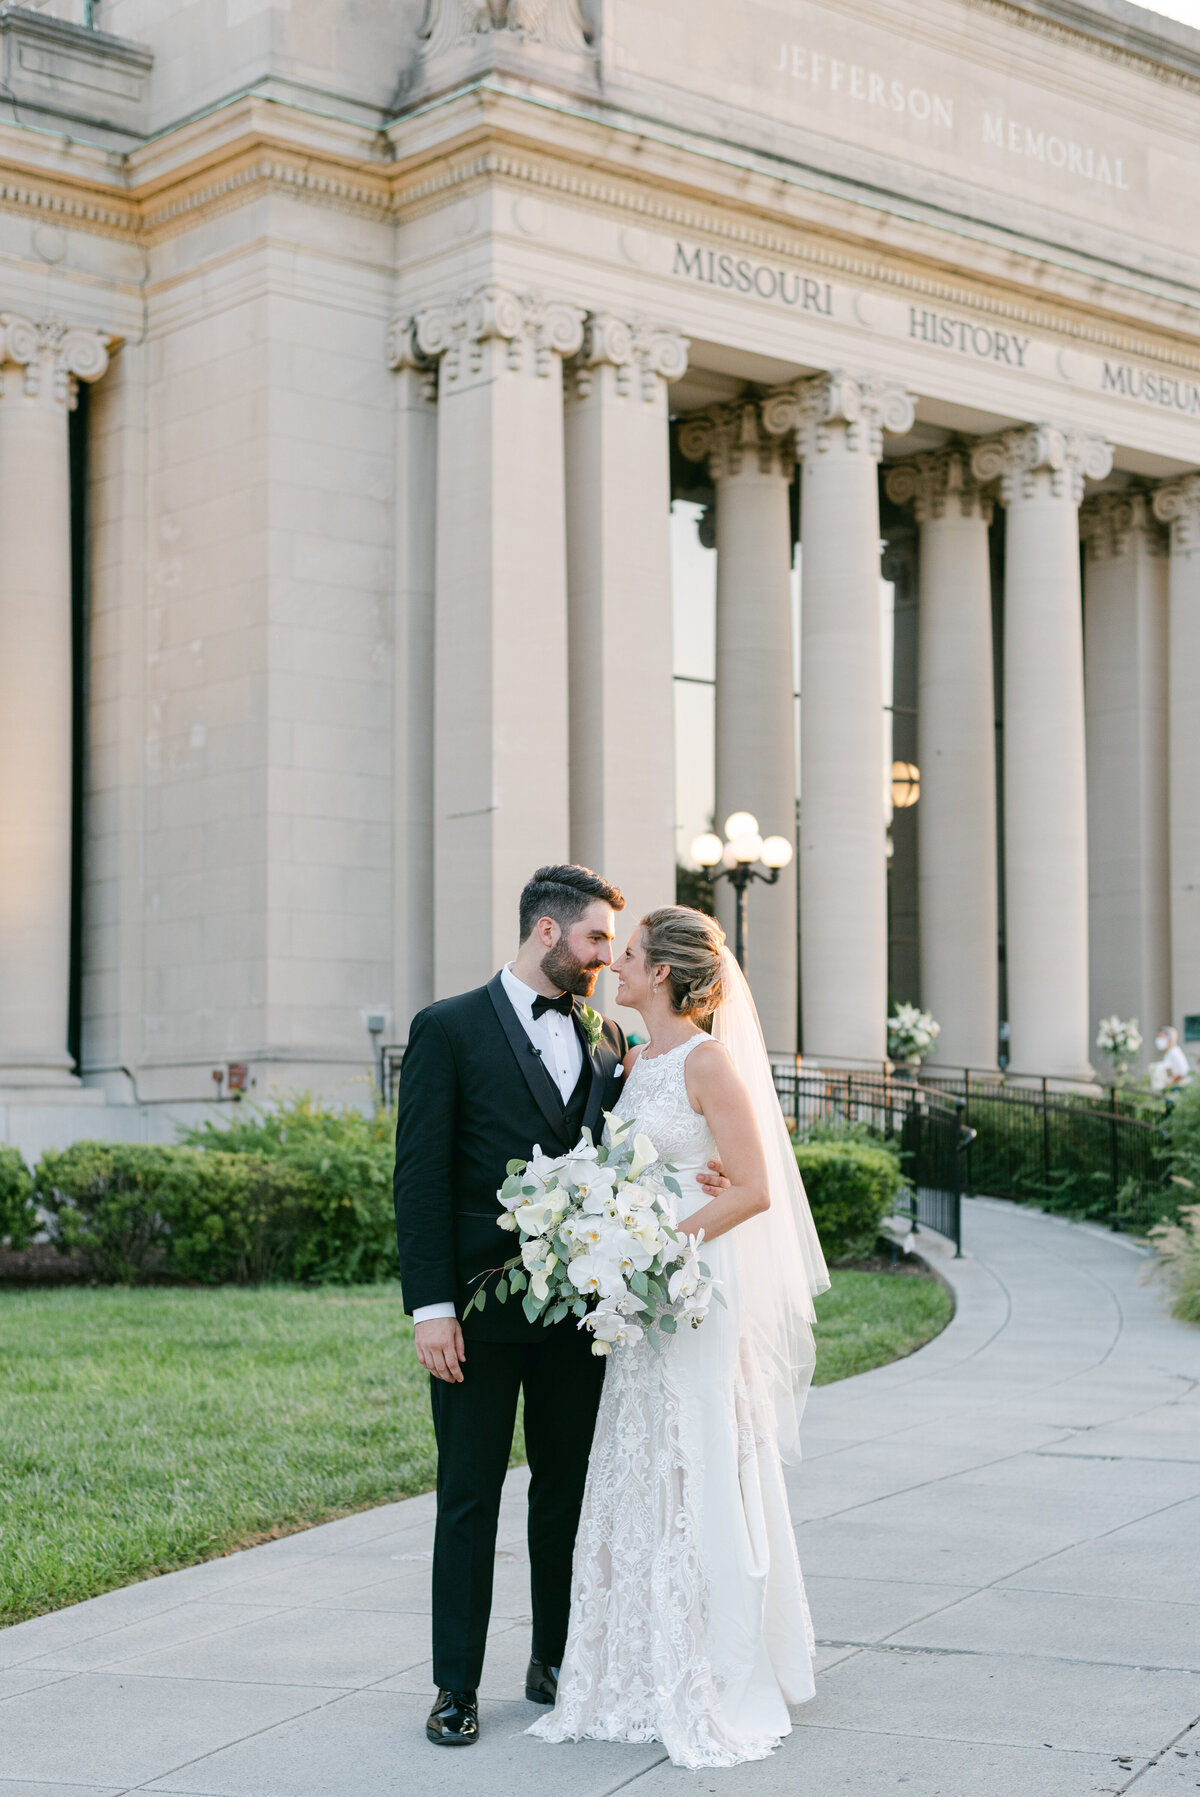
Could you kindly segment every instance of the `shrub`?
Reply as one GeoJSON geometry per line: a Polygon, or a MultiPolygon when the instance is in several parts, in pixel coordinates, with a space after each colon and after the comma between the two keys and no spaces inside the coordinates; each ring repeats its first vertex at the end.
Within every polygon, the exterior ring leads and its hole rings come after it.
{"type": "Polygon", "coordinates": [[[188,1141],[174,1148],[87,1142],[44,1155],[37,1172],[37,1192],[49,1217],[51,1237],[63,1250],[81,1252],[95,1277],[126,1283],[162,1276],[201,1281],[255,1282],[270,1279],[344,1283],[377,1281],[396,1274],[389,1119],[329,1111],[303,1097],[271,1110],[238,1117],[228,1126],[207,1124],[187,1132],[188,1141]]]}
{"type": "Polygon", "coordinates": [[[1200,1324],[1200,1203],[1181,1206],[1178,1223],[1159,1224],[1149,1231],[1157,1249],[1158,1259],[1155,1272],[1165,1280],[1173,1290],[1172,1313],[1181,1320],[1200,1324]]]}
{"type": "Polygon", "coordinates": [[[796,1158],[825,1255],[831,1262],[862,1257],[873,1252],[881,1220],[892,1211],[903,1182],[897,1155],[884,1147],[851,1138],[801,1142],[795,1146],[796,1158]]]}
{"type": "Polygon", "coordinates": [[[14,1146],[0,1146],[0,1245],[19,1250],[28,1246],[38,1228],[38,1214],[34,1198],[34,1180],[19,1151],[14,1146]]]}
{"type": "Polygon", "coordinates": [[[241,1107],[227,1123],[211,1120],[181,1133],[182,1141],[208,1155],[247,1156],[287,1166],[304,1185],[305,1198],[290,1251],[288,1278],[333,1282],[373,1282],[397,1275],[392,1184],[395,1114],[381,1108],[369,1116],[355,1109],[328,1107],[307,1093],[286,1096],[270,1108],[241,1107]]]}

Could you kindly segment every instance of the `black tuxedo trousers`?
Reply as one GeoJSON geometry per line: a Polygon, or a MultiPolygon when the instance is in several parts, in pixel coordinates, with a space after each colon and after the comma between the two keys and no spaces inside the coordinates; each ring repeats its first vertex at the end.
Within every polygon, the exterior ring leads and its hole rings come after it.
{"type": "MultiPolygon", "coordinates": [[[[433,1568],[434,1681],[452,1690],[476,1689],[480,1683],[490,1611],[498,1518],[519,1396],[524,1391],[524,1429],[530,1477],[528,1511],[534,1658],[558,1666],[565,1647],[573,1550],[604,1366],[571,1318],[551,1329],[527,1320],[516,1298],[501,1306],[491,1296],[482,1312],[473,1311],[464,1324],[466,1354],[461,1384],[431,1380],[431,1401],[438,1448],[437,1515],[433,1568]]],[[[414,1018],[399,1087],[395,1195],[401,1273],[407,1309],[454,1298],[459,1315],[481,1276],[511,1256],[516,1238],[497,1229],[498,1191],[509,1158],[528,1159],[535,1143],[552,1155],[573,1146],[584,1124],[598,1137],[604,1117],[619,1096],[624,1037],[611,1022],[593,1050],[580,1028],[583,1063],[579,1082],[567,1106],[531,1044],[497,977],[484,988],[431,1006],[414,1018]]]]}

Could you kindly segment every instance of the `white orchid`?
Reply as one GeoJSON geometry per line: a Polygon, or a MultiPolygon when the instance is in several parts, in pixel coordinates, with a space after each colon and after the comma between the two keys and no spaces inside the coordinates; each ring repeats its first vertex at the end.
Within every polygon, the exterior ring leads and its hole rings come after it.
{"type": "Polygon", "coordinates": [[[593,1335],[592,1354],[603,1355],[608,1354],[613,1346],[632,1346],[641,1341],[646,1331],[615,1308],[602,1304],[585,1319],[586,1326],[593,1335]]]}
{"type": "Polygon", "coordinates": [[[624,1281],[615,1262],[605,1256],[593,1253],[586,1253],[573,1258],[568,1265],[568,1278],[578,1294],[609,1297],[625,1290],[624,1281]]]}

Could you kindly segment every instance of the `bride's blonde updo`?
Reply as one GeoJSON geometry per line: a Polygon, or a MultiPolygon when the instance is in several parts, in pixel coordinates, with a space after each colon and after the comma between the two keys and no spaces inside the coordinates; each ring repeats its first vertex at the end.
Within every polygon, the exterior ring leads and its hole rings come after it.
{"type": "Polygon", "coordinates": [[[688,907],[668,906],[654,910],[642,918],[647,969],[667,964],[669,993],[674,1011],[704,1026],[722,1001],[721,951],[725,943],[725,933],[714,917],[688,907]]]}

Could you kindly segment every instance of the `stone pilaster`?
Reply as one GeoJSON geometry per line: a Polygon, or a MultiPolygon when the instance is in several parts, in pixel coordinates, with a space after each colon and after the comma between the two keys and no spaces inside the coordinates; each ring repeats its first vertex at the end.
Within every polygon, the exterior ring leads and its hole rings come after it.
{"type": "Polygon", "coordinates": [[[921,455],[888,471],[887,494],[895,504],[912,503],[920,531],[920,629],[917,760],[921,776],[919,848],[922,1002],[941,1023],[937,1061],[946,1066],[995,1067],[998,1018],[998,910],[994,715],[988,526],[993,508],[971,473],[969,452],[956,447],[921,455]]]}
{"type": "MultiPolygon", "coordinates": [[[[570,858],[602,871],[621,887],[627,903],[617,929],[624,940],[647,911],[675,900],[674,712],[671,601],[668,383],[687,369],[687,341],[675,331],[605,312],[588,316],[579,353],[566,367],[565,429],[570,721],[570,858]]],[[[599,996],[605,1009],[611,1009],[615,982],[606,974],[599,996]]]]}
{"type": "Polygon", "coordinates": [[[1170,527],[1169,597],[1169,742],[1170,788],[1169,823],[1172,1020],[1181,1030],[1184,1015],[1200,1012],[1200,806],[1196,798],[1200,768],[1200,476],[1192,474],[1156,489],[1153,505],[1156,518],[1170,527]]]}
{"type": "Polygon", "coordinates": [[[388,336],[388,362],[396,376],[395,497],[393,519],[394,690],[395,722],[393,733],[394,811],[392,884],[393,900],[393,1031],[396,1039],[405,1040],[412,1017],[433,999],[434,886],[435,570],[436,555],[437,365],[416,348],[414,319],[406,316],[394,320],[388,336]]]}
{"type": "MultiPolygon", "coordinates": [[[[680,451],[692,461],[707,462],[716,491],[717,600],[716,613],[716,824],[738,809],[755,814],[763,834],[793,837],[796,799],[789,487],[795,463],[791,438],[764,429],[760,401],[749,397],[686,419],[680,430],[680,451]]],[[[747,970],[770,1049],[793,1053],[796,1043],[796,869],[793,861],[773,887],[755,887],[750,895],[747,970]]],[[[732,940],[733,896],[724,881],[717,888],[718,913],[732,940]]]]}
{"type": "Polygon", "coordinates": [[[416,312],[412,339],[421,357],[438,363],[434,743],[434,990],[439,996],[481,983],[512,953],[519,890],[535,866],[569,857],[567,592],[563,425],[563,361],[581,350],[585,315],[581,307],[491,283],[416,312]]]}
{"type": "Polygon", "coordinates": [[[72,717],[71,563],[68,414],[75,402],[77,381],[97,381],[108,366],[107,337],[89,328],[69,326],[59,319],[0,315],[0,1086],[66,1084],[74,1078],[67,1048],[71,887],[72,717]]]}
{"type": "Polygon", "coordinates": [[[975,446],[971,471],[980,482],[997,481],[1006,508],[1004,722],[1006,921],[1011,1066],[1018,1072],[1090,1078],[1087,810],[1078,510],[1086,477],[1100,479],[1111,469],[1112,449],[1097,437],[1042,424],[1011,430],[975,446]]]}
{"type": "Polygon", "coordinates": [[[900,385],[877,376],[837,372],[801,381],[763,401],[763,422],[768,433],[792,437],[802,462],[801,749],[802,789],[800,844],[802,1039],[805,1053],[830,1059],[880,1061],[886,1053],[887,977],[887,916],[879,579],[880,575],[877,468],[885,430],[904,431],[913,423],[914,400],[900,385]]]}

